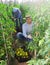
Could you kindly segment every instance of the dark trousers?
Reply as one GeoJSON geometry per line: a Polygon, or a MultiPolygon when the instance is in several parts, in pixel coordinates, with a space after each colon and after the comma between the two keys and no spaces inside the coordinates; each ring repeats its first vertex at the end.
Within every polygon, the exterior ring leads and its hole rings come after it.
{"type": "Polygon", "coordinates": [[[18,34],[17,32],[17,37],[19,40],[24,41],[31,42],[32,40],[32,39],[24,37],[22,33],[20,31],[18,34]]]}
{"type": "Polygon", "coordinates": [[[16,19],[15,24],[16,22],[16,30],[17,32],[21,32],[22,30],[22,19],[20,22],[20,19],[16,19]]]}
{"type": "Polygon", "coordinates": [[[18,15],[20,14],[17,15],[17,11],[16,13],[12,12],[12,16],[17,20],[13,21],[16,23],[16,30],[17,32],[21,32],[22,30],[22,17],[21,13],[19,17],[18,15]]]}

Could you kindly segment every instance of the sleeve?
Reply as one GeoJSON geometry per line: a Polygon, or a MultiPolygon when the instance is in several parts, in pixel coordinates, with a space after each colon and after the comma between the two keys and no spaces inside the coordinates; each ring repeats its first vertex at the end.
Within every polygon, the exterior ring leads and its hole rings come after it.
{"type": "Polygon", "coordinates": [[[22,27],[22,31],[24,36],[27,37],[26,30],[26,28],[24,24],[22,27]]]}

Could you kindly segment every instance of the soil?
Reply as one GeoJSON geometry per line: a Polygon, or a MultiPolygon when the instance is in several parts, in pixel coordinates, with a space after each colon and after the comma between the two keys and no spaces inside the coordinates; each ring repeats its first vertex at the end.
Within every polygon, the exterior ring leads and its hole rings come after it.
{"type": "Polygon", "coordinates": [[[18,65],[27,65],[27,63],[25,62],[21,62],[23,63],[18,63],[18,65]]]}

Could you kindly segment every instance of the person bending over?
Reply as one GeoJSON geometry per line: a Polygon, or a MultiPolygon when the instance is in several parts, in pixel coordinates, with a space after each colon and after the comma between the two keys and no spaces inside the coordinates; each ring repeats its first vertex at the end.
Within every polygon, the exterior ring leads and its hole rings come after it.
{"type": "Polygon", "coordinates": [[[19,8],[15,8],[15,6],[12,10],[12,19],[15,21],[16,25],[16,30],[18,33],[20,27],[21,30],[22,28],[22,13],[20,9],[19,8]]]}

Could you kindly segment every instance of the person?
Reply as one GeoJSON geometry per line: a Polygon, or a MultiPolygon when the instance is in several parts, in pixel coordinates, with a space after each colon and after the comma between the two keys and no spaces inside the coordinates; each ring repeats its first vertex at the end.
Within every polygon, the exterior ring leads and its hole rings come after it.
{"type": "Polygon", "coordinates": [[[17,33],[19,31],[19,27],[22,31],[22,14],[19,8],[15,8],[15,6],[12,10],[12,18],[16,23],[16,29],[17,33]]]}
{"type": "Polygon", "coordinates": [[[28,41],[28,42],[32,41],[32,30],[34,25],[33,24],[32,20],[30,16],[26,16],[26,21],[22,26],[22,34],[21,32],[17,33],[17,38],[23,41],[28,41]]]}

